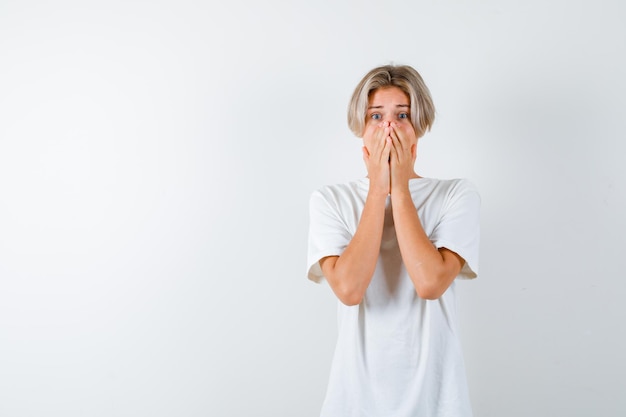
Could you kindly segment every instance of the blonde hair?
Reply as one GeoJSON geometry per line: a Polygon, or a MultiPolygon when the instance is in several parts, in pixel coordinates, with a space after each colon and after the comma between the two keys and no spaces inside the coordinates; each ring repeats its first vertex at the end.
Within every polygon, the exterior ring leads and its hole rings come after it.
{"type": "Polygon", "coordinates": [[[385,65],[373,69],[366,74],[356,87],[348,106],[348,126],[357,137],[362,137],[365,125],[365,121],[369,99],[373,92],[380,88],[396,87],[403,91],[410,98],[410,119],[418,138],[432,127],[435,117],[435,109],[430,92],[419,73],[412,67],[405,65],[385,65]]]}

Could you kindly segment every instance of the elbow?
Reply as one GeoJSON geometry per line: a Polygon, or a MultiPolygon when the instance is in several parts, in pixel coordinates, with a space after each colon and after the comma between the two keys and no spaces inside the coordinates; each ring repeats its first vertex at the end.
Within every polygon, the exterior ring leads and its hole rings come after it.
{"type": "Polygon", "coordinates": [[[449,286],[449,281],[442,277],[438,277],[430,280],[416,281],[414,279],[415,288],[418,296],[423,299],[430,300],[436,300],[440,298],[445,292],[449,286]]]}
{"type": "Polygon", "coordinates": [[[436,300],[440,298],[446,290],[432,285],[428,286],[427,284],[422,286],[416,287],[416,291],[418,296],[423,299],[430,300],[436,300]]]}
{"type": "Polygon", "coordinates": [[[371,278],[366,279],[353,273],[347,273],[334,268],[326,273],[327,280],[336,296],[340,302],[347,306],[353,306],[361,304],[365,296],[365,294],[371,278]]]}
{"type": "Polygon", "coordinates": [[[362,300],[362,297],[343,297],[345,298],[340,298],[340,300],[344,305],[349,306],[355,306],[360,304],[362,300]]]}
{"type": "Polygon", "coordinates": [[[354,288],[343,288],[338,288],[335,292],[337,297],[344,305],[349,306],[353,306],[358,305],[363,301],[364,293],[354,288]]]}
{"type": "Polygon", "coordinates": [[[428,300],[437,300],[445,293],[455,277],[443,271],[438,271],[434,270],[426,271],[422,270],[410,275],[414,285],[417,294],[420,298],[428,300]]]}

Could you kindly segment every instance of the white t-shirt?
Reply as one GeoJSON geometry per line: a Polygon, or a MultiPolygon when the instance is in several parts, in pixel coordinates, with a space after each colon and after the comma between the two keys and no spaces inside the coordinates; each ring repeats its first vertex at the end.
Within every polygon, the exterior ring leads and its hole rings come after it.
{"type": "MultiPolygon", "coordinates": [[[[388,196],[381,249],[374,274],[362,302],[354,307],[338,302],[338,337],[325,400],[321,412],[321,417],[444,417],[463,417],[472,415],[461,348],[459,340],[455,281],[438,300],[425,300],[418,296],[402,261],[394,228],[390,200],[388,196]]],[[[474,186],[466,180],[444,180],[419,178],[410,180],[409,187],[424,230],[436,248],[444,247],[459,254],[466,262],[457,278],[475,278],[478,270],[480,196],[474,186]]],[[[323,187],[311,194],[308,258],[308,278],[320,283],[324,278],[318,262],[324,257],[342,254],[356,231],[368,192],[369,180],[365,178],[350,183],[323,187]]]]}

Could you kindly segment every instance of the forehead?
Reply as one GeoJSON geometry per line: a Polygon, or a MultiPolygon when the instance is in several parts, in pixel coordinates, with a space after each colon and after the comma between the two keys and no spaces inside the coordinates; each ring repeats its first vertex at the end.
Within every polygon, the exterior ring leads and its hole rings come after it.
{"type": "Polygon", "coordinates": [[[410,99],[408,95],[398,87],[392,86],[394,87],[385,87],[374,90],[369,94],[368,104],[369,106],[390,105],[410,105],[410,99]]]}

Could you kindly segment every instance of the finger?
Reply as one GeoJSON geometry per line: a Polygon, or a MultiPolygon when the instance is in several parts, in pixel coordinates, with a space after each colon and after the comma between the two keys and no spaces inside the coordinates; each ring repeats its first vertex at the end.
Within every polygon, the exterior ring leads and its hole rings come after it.
{"type": "Polygon", "coordinates": [[[364,140],[363,142],[368,152],[368,156],[371,158],[377,158],[381,151],[384,146],[384,135],[381,129],[375,127],[370,130],[364,136],[364,140]]]}
{"type": "Polygon", "coordinates": [[[368,148],[371,157],[377,160],[380,160],[385,147],[385,138],[388,134],[384,128],[378,128],[373,134],[369,143],[368,148]]]}
{"type": "Polygon", "coordinates": [[[380,161],[383,162],[389,162],[390,152],[393,146],[393,141],[391,137],[390,136],[390,130],[388,127],[384,129],[384,134],[383,141],[381,142],[383,146],[382,147],[380,157],[380,161]]]}
{"type": "Polygon", "coordinates": [[[417,140],[414,134],[414,130],[412,129],[408,130],[397,124],[395,124],[394,128],[394,132],[395,132],[399,141],[402,145],[403,149],[409,154],[413,157],[412,149],[417,140]]]}
{"type": "Polygon", "coordinates": [[[390,162],[396,163],[400,158],[400,154],[401,148],[399,142],[395,139],[393,139],[390,135],[389,139],[390,149],[390,162]]]}
{"type": "Polygon", "coordinates": [[[399,138],[398,135],[393,132],[390,136],[391,140],[392,140],[393,150],[392,158],[395,162],[399,162],[407,158],[407,151],[404,147],[399,138]]]}
{"type": "Polygon", "coordinates": [[[390,137],[387,137],[385,141],[385,145],[381,156],[381,161],[389,162],[393,146],[393,142],[390,137]]]}
{"type": "Polygon", "coordinates": [[[409,151],[411,146],[410,140],[409,139],[405,133],[399,129],[398,130],[398,126],[394,124],[392,128],[392,132],[394,139],[398,141],[400,144],[403,150],[409,151]]]}

